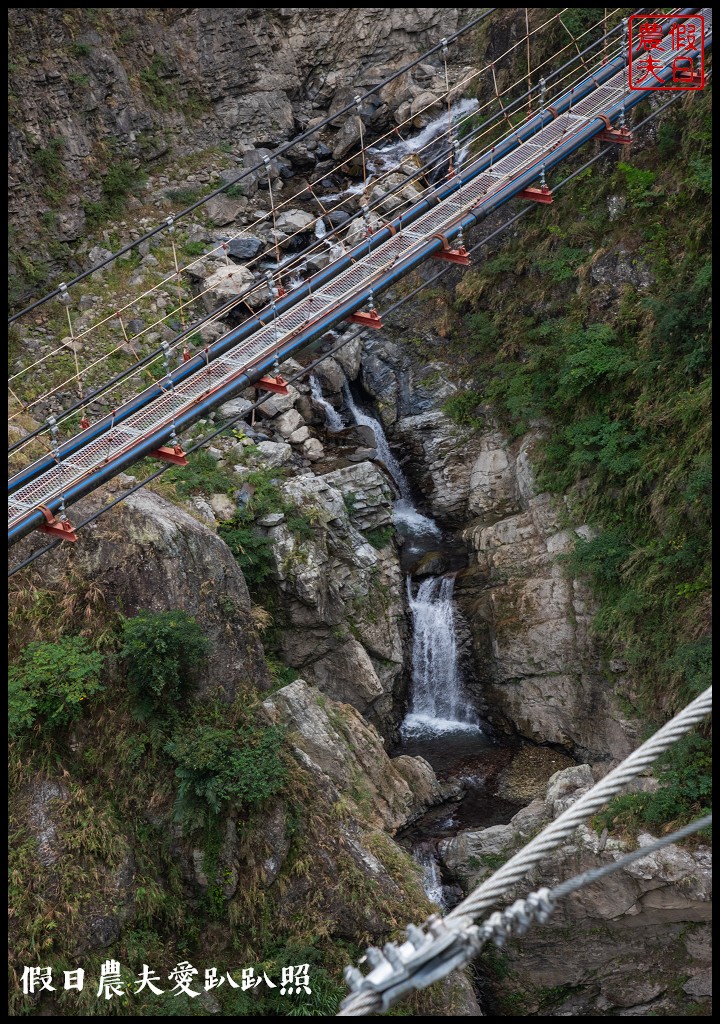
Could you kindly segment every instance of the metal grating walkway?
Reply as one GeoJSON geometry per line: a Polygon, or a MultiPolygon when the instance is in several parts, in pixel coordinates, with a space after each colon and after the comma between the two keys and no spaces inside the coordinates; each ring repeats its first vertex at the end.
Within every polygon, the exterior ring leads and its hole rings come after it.
{"type": "MultiPolygon", "coordinates": [[[[354,263],[317,292],[302,299],[251,336],[148,403],[146,406],[14,492],[9,498],[8,523],[11,528],[39,506],[63,497],[67,488],[103,468],[110,461],[132,452],[142,441],[164,429],[168,436],[178,416],[188,411],[220,389],[240,380],[244,373],[348,300],[359,299],[401,261],[410,261],[435,234],[445,234],[485,198],[490,197],[565,142],[573,138],[599,114],[617,104],[624,95],[627,72],[623,69],[537,132],[531,138],[475,176],[437,206],[354,263]]],[[[673,55],[667,46],[659,48],[664,66],[668,66],[673,55]]],[[[711,34],[711,9],[702,9],[707,35],[711,34]]]]}

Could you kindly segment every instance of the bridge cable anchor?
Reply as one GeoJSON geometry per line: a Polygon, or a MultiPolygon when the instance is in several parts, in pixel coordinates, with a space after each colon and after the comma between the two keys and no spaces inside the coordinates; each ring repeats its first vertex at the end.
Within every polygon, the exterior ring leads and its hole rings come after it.
{"type": "Polygon", "coordinates": [[[622,145],[630,145],[633,140],[632,134],[625,124],[624,109],[620,114],[617,128],[613,127],[608,117],[604,115],[596,115],[604,122],[605,127],[597,136],[598,140],[602,142],[607,142],[622,145]]]}
{"type": "Polygon", "coordinates": [[[377,330],[383,329],[383,325],[381,317],[375,308],[373,292],[370,288],[368,295],[368,311],[358,311],[349,315],[345,319],[346,322],[377,330]]]}
{"type": "Polygon", "coordinates": [[[64,502],[61,507],[62,510],[57,518],[46,505],[39,505],[38,508],[44,516],[46,521],[39,526],[38,530],[63,541],[74,542],[78,539],[74,527],[67,518],[64,513],[64,502]]]}
{"type": "Polygon", "coordinates": [[[553,203],[553,199],[552,192],[547,185],[545,177],[545,165],[541,164],[540,187],[529,187],[522,190],[517,193],[517,198],[523,198],[541,204],[548,205],[553,203]]]}
{"type": "Polygon", "coordinates": [[[455,248],[451,248],[449,243],[446,237],[439,233],[433,234],[431,237],[440,239],[442,243],[442,249],[432,254],[433,259],[462,266],[467,266],[471,265],[470,253],[465,249],[462,231],[459,231],[457,238],[459,245],[455,248]]]}

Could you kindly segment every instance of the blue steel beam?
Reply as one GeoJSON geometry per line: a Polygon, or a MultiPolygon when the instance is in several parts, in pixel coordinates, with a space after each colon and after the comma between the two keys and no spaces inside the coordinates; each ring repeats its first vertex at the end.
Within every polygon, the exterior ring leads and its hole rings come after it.
{"type": "MultiPolygon", "coordinates": [[[[467,230],[488,213],[504,204],[536,179],[542,165],[549,169],[557,164],[605,128],[605,122],[597,115],[582,129],[550,153],[544,154],[521,174],[444,231],[445,237],[452,238],[462,229],[467,230]]],[[[168,437],[170,429],[166,426],[146,437],[130,451],[122,454],[69,487],[63,497],[67,504],[75,501],[163,443],[168,437]]],[[[268,371],[275,361],[275,354],[269,354],[249,370],[218,389],[175,420],[177,429],[184,430],[214,407],[255,382],[268,371]]],[[[282,345],[277,354],[281,361],[361,307],[368,297],[368,289],[364,289],[321,317],[317,322],[282,345]]],[[[401,260],[372,285],[375,292],[384,289],[443,246],[442,239],[438,237],[423,244],[411,255],[401,260]]],[[[42,513],[35,512],[24,518],[9,531],[9,540],[18,539],[43,521],[42,513]]],[[[614,119],[623,109],[629,109],[645,98],[645,93],[637,92],[608,108],[604,116],[614,119]]],[[[54,511],[61,505],[59,497],[47,505],[54,511]]],[[[670,68],[660,75],[665,79],[669,78],[672,72],[670,68]]],[[[705,46],[711,47],[712,37],[708,33],[705,46]]]]}
{"type": "MultiPolygon", "coordinates": [[[[375,250],[402,228],[406,229],[421,216],[442,202],[536,134],[553,121],[554,115],[549,108],[545,108],[466,168],[463,174],[376,232],[372,236],[275,304],[275,309],[256,315],[209,346],[207,352],[194,357],[172,372],[173,383],[178,384],[223,354],[314,292],[319,290],[362,257],[375,250]]],[[[151,386],[110,414],[99,419],[93,425],[59,446],[60,458],[68,457],[101,435],[112,426],[116,426],[163,393],[159,386],[151,386]]],[[[559,97],[551,106],[559,114],[563,113],[624,67],[623,57],[617,57],[559,97]]],[[[9,478],[8,489],[11,494],[56,464],[54,458],[48,454],[9,478]]],[[[694,13],[699,9],[683,9],[683,13],[694,13]]]]}

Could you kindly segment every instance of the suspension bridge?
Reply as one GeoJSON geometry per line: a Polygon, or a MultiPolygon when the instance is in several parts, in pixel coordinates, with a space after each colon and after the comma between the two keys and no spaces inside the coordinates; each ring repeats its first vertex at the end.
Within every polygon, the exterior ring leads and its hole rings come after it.
{"type": "MultiPolygon", "coordinates": [[[[577,53],[530,87],[529,30],[511,49],[528,44],[528,89],[511,99],[497,89],[494,66],[490,66],[500,111],[469,127],[463,141],[477,143],[500,122],[511,129],[463,165],[451,109],[445,42],[428,53],[442,52],[445,63],[449,158],[433,156],[418,168],[425,180],[442,169],[444,180],[401,202],[402,186],[392,186],[373,203],[364,202],[358,215],[364,223],[363,239],[351,247],[347,235],[328,266],[286,294],[271,276],[267,283],[268,303],[257,313],[194,355],[186,341],[200,325],[217,321],[257,291],[255,284],[178,334],[163,350],[151,353],[89,395],[83,391],[83,370],[76,361],[77,403],[36,428],[9,449],[10,456],[31,452],[34,441],[48,437],[47,454],[18,470],[9,479],[8,537],[11,544],[38,527],[56,538],[51,545],[76,538],[65,508],[146,455],[180,465],[187,461],[177,436],[200,418],[253,383],[282,388],[277,375],[283,361],[338,324],[349,321],[363,330],[382,326],[374,297],[429,258],[439,259],[451,267],[470,263],[463,235],[489,213],[515,197],[543,205],[554,200],[545,175],[594,137],[615,146],[632,141],[624,117],[647,93],[628,89],[628,54],[623,23],[608,30],[608,18],[620,12],[606,10],[600,38],[580,49],[580,36],[568,43],[577,53]],[[86,409],[123,382],[133,393],[91,425],[86,409]],[[166,373],[148,389],[133,387],[141,371],[160,360],[166,373]],[[396,199],[395,214],[389,223],[372,224],[371,211],[381,210],[389,195],[396,199]],[[61,443],[58,424],[70,424],[80,409],[83,429],[61,443]],[[521,125],[512,123],[512,117],[527,100],[529,113],[521,125]],[[169,355],[183,345],[180,365],[171,369],[169,355]]],[[[640,858],[709,825],[706,817],[608,864],[521,899],[477,925],[473,921],[484,914],[554,848],[711,711],[712,697],[708,689],[550,824],[443,919],[433,916],[421,927],[408,925],[406,942],[366,951],[367,974],[348,966],[345,976],[351,991],[339,1011],[339,1016],[372,1015],[386,1011],[410,990],[423,988],[474,959],[488,940],[499,944],[546,920],[561,899],[640,858]]],[[[712,44],[712,9],[675,9],[662,19],[662,37],[656,41],[654,73],[659,83],[670,83],[676,74],[677,51],[667,41],[678,14],[699,26],[704,18],[704,47],[712,44]]],[[[54,297],[69,304],[70,288],[92,273],[88,271],[12,316],[11,323],[54,297]]],[[[42,404],[59,386],[27,403],[18,399],[12,377],[9,391],[21,413],[42,404]]],[[[277,224],[270,169],[266,166],[278,268],[277,224]]],[[[479,247],[528,212],[528,206],[474,247],[479,247]]],[[[393,310],[440,276],[443,270],[389,307],[393,310]]],[[[181,278],[174,243],[174,272],[156,287],[181,278]]],[[[689,64],[702,53],[690,45],[682,52],[689,64]]],[[[366,186],[366,147],[361,130],[360,152],[366,186]]],[[[172,221],[142,237],[174,230],[172,221]]],[[[27,370],[50,359],[61,347],[45,355],[27,370]]],[[[70,336],[76,338],[68,309],[70,336]]],[[[461,31],[482,21],[490,10],[461,31]]],[[[129,250],[127,246],[102,265],[129,250]]]]}
{"type": "MultiPolygon", "coordinates": [[[[82,430],[61,443],[56,416],[9,449],[15,455],[45,433],[47,453],[9,477],[8,540],[12,544],[35,529],[72,542],[77,536],[65,509],[145,456],[183,465],[187,459],[177,436],[211,411],[250,386],[263,381],[272,389],[283,361],[335,326],[349,321],[373,330],[383,326],[374,298],[429,258],[463,266],[470,262],[463,235],[486,216],[515,197],[539,204],[553,202],[546,174],[594,137],[620,146],[632,141],[624,117],[648,93],[628,89],[628,54],[623,23],[608,31],[606,14],[602,35],[583,50],[574,38],[575,55],[554,73],[548,69],[538,84],[513,101],[504,100],[497,88],[494,65],[490,65],[500,111],[471,129],[464,140],[467,146],[504,119],[510,129],[462,168],[458,159],[458,126],[451,116],[446,43],[439,45],[445,62],[449,163],[444,182],[428,186],[388,222],[373,225],[370,206],[362,204],[363,238],[351,248],[341,242],[342,255],[335,254],[329,265],[286,294],[270,276],[266,287],[270,299],[262,310],[194,355],[185,347],[180,365],[171,369],[170,354],[192,330],[183,331],[160,355],[165,375],[91,424],[84,411],[90,400],[81,393],[83,372],[76,360],[76,383],[83,413],[82,430]],[[534,93],[539,110],[514,127],[510,114],[534,93]],[[547,86],[554,78],[553,95],[547,86]]],[[[700,17],[704,18],[704,46],[712,42],[712,9],[676,9],[662,20],[662,38],[654,45],[655,77],[662,83],[673,82],[677,53],[669,42],[676,14],[697,22],[696,38],[700,39],[700,17]]],[[[259,287],[255,284],[200,322],[217,319],[259,287]]],[[[268,157],[265,164],[275,239],[278,224],[268,157]]],[[[448,157],[434,158],[422,165],[425,180],[448,157]]],[[[702,55],[699,44],[682,51],[690,63],[702,55]]],[[[367,149],[361,128],[360,142],[364,179],[367,149]]],[[[68,289],[63,284],[53,294],[68,302],[68,289]]],[[[394,194],[389,190],[376,201],[378,206],[394,194]]],[[[181,274],[174,246],[176,280],[181,274]]],[[[121,376],[137,374],[137,366],[121,376]]],[[[23,412],[32,406],[19,402],[23,412]]]]}

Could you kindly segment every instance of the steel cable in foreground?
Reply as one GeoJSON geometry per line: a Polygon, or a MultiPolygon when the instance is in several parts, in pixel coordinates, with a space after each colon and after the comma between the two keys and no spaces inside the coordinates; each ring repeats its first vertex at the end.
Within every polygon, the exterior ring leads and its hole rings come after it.
{"type": "MultiPolygon", "coordinates": [[[[556,900],[624,866],[620,861],[563,883],[552,891],[544,890],[518,902],[504,914],[495,913],[483,926],[473,926],[473,920],[494,904],[550,852],[571,835],[609,800],[707,716],[712,711],[712,691],[710,687],[699,696],[551,823],[443,919],[434,915],[428,919],[426,932],[413,924],[407,927],[407,941],[400,946],[388,942],[382,951],[372,947],[367,952],[367,959],[372,969],[365,977],[355,967],[346,968],[345,976],[353,992],[343,1003],[338,1015],[343,1016],[376,1014],[385,1011],[409,991],[426,987],[473,959],[488,938],[512,934],[515,928],[527,929],[534,919],[542,922],[550,914],[556,900]]],[[[665,837],[629,857],[634,860],[668,844],[674,837],[665,837]]],[[[682,838],[708,825],[710,820],[703,818],[678,833],[674,838],[682,838]]]]}

